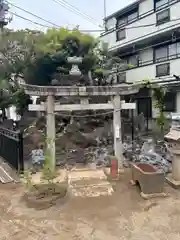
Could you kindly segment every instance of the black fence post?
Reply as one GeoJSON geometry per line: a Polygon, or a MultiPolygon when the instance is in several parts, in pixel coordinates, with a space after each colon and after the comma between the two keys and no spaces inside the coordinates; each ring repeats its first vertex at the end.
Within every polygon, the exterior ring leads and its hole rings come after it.
{"type": "Polygon", "coordinates": [[[18,135],[19,140],[18,147],[18,158],[19,168],[18,166],[19,173],[23,173],[24,171],[24,153],[23,149],[24,151],[23,146],[23,131],[20,131],[18,135]]]}
{"type": "Polygon", "coordinates": [[[22,173],[24,170],[23,148],[23,132],[21,131],[14,131],[9,129],[3,128],[5,127],[0,127],[0,157],[4,159],[11,167],[15,168],[18,173],[22,173]]]}

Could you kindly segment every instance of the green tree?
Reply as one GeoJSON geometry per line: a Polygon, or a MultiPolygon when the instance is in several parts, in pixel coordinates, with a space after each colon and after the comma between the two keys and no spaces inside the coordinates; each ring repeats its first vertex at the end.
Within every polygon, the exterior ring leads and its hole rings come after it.
{"type": "Polygon", "coordinates": [[[163,87],[158,85],[159,84],[153,84],[152,85],[151,80],[148,79],[144,81],[144,86],[150,88],[152,91],[152,96],[155,102],[154,107],[155,108],[158,110],[158,113],[156,121],[158,126],[159,126],[162,136],[164,136],[164,132],[166,120],[165,113],[164,115],[165,109],[165,101],[167,90],[167,89],[163,87]]]}
{"type": "Polygon", "coordinates": [[[0,68],[0,107],[3,113],[3,117],[5,117],[5,108],[7,108],[14,103],[14,105],[18,104],[17,109],[22,113],[22,109],[25,109],[24,104],[25,99],[29,99],[29,96],[25,96],[25,93],[22,98],[19,90],[20,88],[19,81],[24,78],[24,73],[26,69],[30,64],[30,63],[35,56],[35,52],[34,43],[41,34],[33,31],[28,30],[18,31],[14,31],[7,29],[5,29],[1,36],[0,41],[0,59],[1,63],[0,68]],[[20,102],[18,101],[22,101],[22,105],[20,102]],[[21,111],[19,106],[21,105],[21,111]],[[17,97],[17,99],[14,98],[17,97]]]}
{"type": "Polygon", "coordinates": [[[28,69],[27,69],[25,77],[26,82],[28,83],[40,85],[49,85],[54,77],[59,75],[59,79],[63,77],[63,78],[67,78],[63,75],[68,75],[70,70],[71,66],[67,61],[67,57],[78,56],[83,57],[83,62],[79,66],[87,83],[89,79],[89,72],[93,67],[96,62],[97,57],[94,52],[93,52],[98,43],[96,39],[89,35],[81,33],[78,29],[71,31],[65,28],[61,28],[59,29],[51,29],[47,31],[41,39],[42,40],[37,42],[35,47],[37,51],[41,53],[34,61],[28,69]]]}
{"type": "MultiPolygon", "coordinates": [[[[36,57],[31,65],[27,70],[25,77],[26,82],[30,84],[45,85],[51,84],[52,79],[56,78],[58,82],[62,84],[67,85],[67,81],[71,65],[67,62],[67,58],[74,56],[79,56],[83,58],[83,60],[79,67],[82,73],[82,75],[79,81],[86,85],[93,84],[100,84],[109,82],[111,83],[113,82],[112,75],[112,68],[114,72],[120,69],[120,65],[122,68],[122,61],[117,57],[112,56],[108,51],[107,45],[100,42],[99,39],[93,37],[93,36],[80,32],[77,28],[70,32],[67,28],[61,28],[59,29],[49,29],[44,35],[41,40],[36,42],[36,51],[42,53],[37,57],[36,57]],[[98,80],[93,82],[93,79],[98,80]]],[[[72,83],[70,80],[70,84],[72,83]]]]}

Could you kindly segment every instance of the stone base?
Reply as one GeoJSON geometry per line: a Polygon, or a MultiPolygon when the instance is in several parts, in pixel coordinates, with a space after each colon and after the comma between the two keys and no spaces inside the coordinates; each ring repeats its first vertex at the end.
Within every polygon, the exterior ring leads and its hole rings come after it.
{"type": "Polygon", "coordinates": [[[111,185],[107,180],[107,178],[103,171],[104,170],[95,170],[87,169],[89,170],[80,169],[82,170],[69,172],[68,179],[69,191],[73,197],[95,197],[112,195],[113,191],[113,189],[111,185]]]}
{"type": "Polygon", "coordinates": [[[124,168],[119,168],[118,171],[119,174],[124,174],[125,172],[124,168]]]}
{"type": "MultiPolygon", "coordinates": [[[[163,192],[160,193],[146,194],[142,192],[140,194],[142,198],[146,200],[154,198],[163,197],[168,197],[168,194],[167,194],[163,192]]],[[[130,179],[130,183],[132,186],[136,186],[137,185],[135,181],[131,180],[130,179]]]]}
{"type": "Polygon", "coordinates": [[[131,180],[130,179],[130,183],[132,186],[136,186],[137,185],[135,181],[131,180]]]}
{"type": "Polygon", "coordinates": [[[140,194],[143,199],[148,200],[153,198],[164,197],[168,197],[168,194],[164,193],[160,193],[148,194],[144,194],[142,191],[140,194]]]}
{"type": "MultiPolygon", "coordinates": [[[[111,174],[111,168],[106,167],[105,169],[104,167],[104,172],[106,176],[110,176],[111,174]]],[[[119,170],[118,168],[118,174],[117,178],[119,178],[119,175],[126,173],[125,172],[124,168],[120,168],[119,170]]]]}
{"type": "Polygon", "coordinates": [[[172,174],[168,174],[166,178],[166,180],[170,186],[171,185],[173,188],[177,189],[180,189],[180,181],[177,181],[173,179],[172,174]]]}
{"type": "Polygon", "coordinates": [[[159,194],[164,193],[164,184],[165,178],[163,173],[159,172],[157,172],[155,168],[152,165],[144,163],[139,163],[135,164],[132,164],[131,170],[132,176],[132,181],[133,185],[138,184],[142,192],[147,195],[156,194],[160,195],[159,194]]]}
{"type": "Polygon", "coordinates": [[[107,178],[103,171],[104,170],[97,169],[93,169],[83,168],[81,169],[74,169],[74,170],[69,172],[68,177],[68,179],[73,181],[84,180],[101,179],[101,180],[105,179],[106,180],[107,178]]]}

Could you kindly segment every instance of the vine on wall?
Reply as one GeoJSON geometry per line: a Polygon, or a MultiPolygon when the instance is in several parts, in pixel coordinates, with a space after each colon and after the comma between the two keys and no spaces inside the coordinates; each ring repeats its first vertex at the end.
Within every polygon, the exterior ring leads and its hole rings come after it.
{"type": "Polygon", "coordinates": [[[150,80],[144,80],[144,87],[149,88],[152,90],[152,96],[155,102],[154,106],[158,111],[158,115],[156,120],[158,125],[159,126],[162,133],[164,132],[166,120],[165,113],[164,115],[165,109],[165,99],[167,91],[167,89],[163,87],[156,84],[152,84],[150,80]]]}

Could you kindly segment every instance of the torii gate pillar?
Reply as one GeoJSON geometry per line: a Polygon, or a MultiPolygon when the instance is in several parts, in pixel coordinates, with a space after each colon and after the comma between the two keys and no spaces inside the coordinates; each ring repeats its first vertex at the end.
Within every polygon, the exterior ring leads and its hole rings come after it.
{"type": "Polygon", "coordinates": [[[123,152],[122,141],[121,124],[121,100],[119,95],[115,95],[113,99],[114,108],[113,113],[113,123],[114,141],[114,154],[118,160],[118,168],[121,169],[123,168],[123,152]]]}
{"type": "Polygon", "coordinates": [[[46,111],[47,116],[46,117],[47,125],[46,130],[47,128],[47,146],[48,154],[51,159],[50,160],[52,169],[55,169],[56,163],[56,158],[55,141],[56,137],[55,120],[55,109],[54,96],[50,95],[48,96],[47,97],[46,105],[47,107],[47,113],[46,111]]]}

